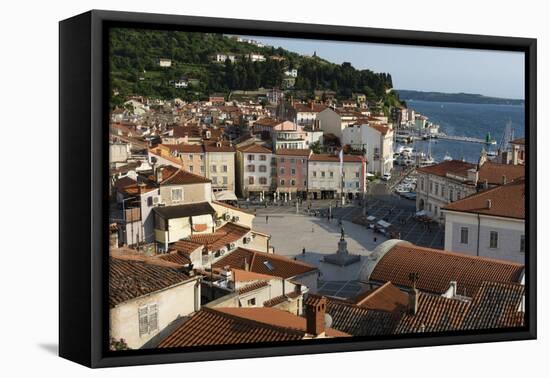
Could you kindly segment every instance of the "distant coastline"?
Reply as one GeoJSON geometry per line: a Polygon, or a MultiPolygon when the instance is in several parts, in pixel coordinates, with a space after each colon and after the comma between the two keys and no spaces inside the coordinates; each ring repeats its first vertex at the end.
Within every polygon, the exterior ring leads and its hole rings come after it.
{"type": "Polygon", "coordinates": [[[507,105],[524,105],[524,100],[520,99],[510,99],[485,96],[477,94],[461,93],[425,92],[413,90],[395,90],[403,101],[421,101],[444,102],[450,102],[472,104],[484,104],[507,105]]]}

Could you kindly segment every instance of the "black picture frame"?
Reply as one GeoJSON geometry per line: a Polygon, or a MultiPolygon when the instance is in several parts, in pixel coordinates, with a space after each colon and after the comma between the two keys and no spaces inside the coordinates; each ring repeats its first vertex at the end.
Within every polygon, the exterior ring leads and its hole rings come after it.
{"type": "Polygon", "coordinates": [[[536,302],[536,115],[537,93],[536,70],[537,55],[536,39],[337,26],[167,15],[93,10],[60,22],[59,28],[59,118],[59,203],[59,356],[90,367],[103,367],[274,356],[334,352],[534,339],[537,333],[536,302]],[[313,340],[304,343],[239,346],[182,350],[154,350],[110,352],[108,348],[108,287],[105,274],[108,261],[107,209],[108,117],[109,88],[108,84],[107,29],[114,26],[177,30],[217,32],[233,34],[305,38],[412,45],[515,51],[525,52],[525,118],[527,144],[526,197],[527,205],[526,228],[528,235],[526,243],[526,327],[516,330],[496,330],[400,337],[313,340]]]}

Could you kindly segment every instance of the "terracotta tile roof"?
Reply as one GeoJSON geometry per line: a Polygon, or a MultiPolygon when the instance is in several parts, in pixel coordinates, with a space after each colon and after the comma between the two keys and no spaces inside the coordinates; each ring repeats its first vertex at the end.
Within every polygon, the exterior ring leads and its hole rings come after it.
{"type": "Polygon", "coordinates": [[[204,150],[207,152],[223,152],[232,153],[236,151],[235,147],[229,142],[227,141],[223,141],[219,142],[215,141],[204,141],[204,150]]]}
{"type": "Polygon", "coordinates": [[[136,196],[142,193],[147,193],[159,189],[153,182],[146,180],[140,180],[140,183],[133,179],[127,176],[126,176],[117,180],[114,185],[117,190],[122,193],[131,196],[136,196]]]}
{"type": "Polygon", "coordinates": [[[275,297],[274,297],[269,300],[265,301],[263,304],[264,307],[274,307],[281,303],[285,302],[289,299],[293,299],[297,298],[303,294],[302,292],[295,291],[282,295],[275,297]]]}
{"type": "Polygon", "coordinates": [[[191,261],[188,254],[181,251],[176,250],[165,254],[158,255],[156,258],[183,266],[187,265],[191,263],[191,261]]]}
{"type": "Polygon", "coordinates": [[[289,156],[296,156],[307,157],[311,154],[311,150],[307,149],[279,149],[277,150],[276,151],[276,155],[289,156]]]}
{"type": "Polygon", "coordinates": [[[308,112],[312,112],[317,113],[322,111],[326,109],[327,107],[326,105],[313,103],[314,104],[309,104],[298,103],[294,104],[294,109],[298,112],[304,112],[304,113],[308,112]]]}
{"type": "Polygon", "coordinates": [[[202,244],[200,244],[187,240],[180,240],[176,242],[172,245],[173,249],[182,253],[189,255],[196,250],[203,247],[202,244]]]}
{"type": "Polygon", "coordinates": [[[267,117],[265,118],[260,119],[256,121],[255,120],[255,125],[257,125],[269,127],[274,127],[284,122],[284,121],[272,118],[267,117]]]}
{"type": "Polygon", "coordinates": [[[254,153],[267,154],[271,154],[272,152],[271,150],[265,147],[256,144],[253,144],[239,148],[239,151],[247,153],[254,153]]]}
{"type": "MultiPolygon", "coordinates": [[[[160,184],[161,186],[172,185],[184,185],[202,183],[211,183],[211,180],[199,175],[197,175],[182,169],[179,169],[167,178],[163,180],[160,184]]],[[[163,168],[163,178],[164,176],[164,170],[169,168],[163,168]]]]}
{"type": "Polygon", "coordinates": [[[369,127],[374,129],[376,130],[383,135],[386,135],[390,130],[390,128],[389,127],[377,124],[369,124],[369,127]]]}
{"type": "MultiPolygon", "coordinates": [[[[355,336],[367,336],[386,335],[391,333],[397,319],[394,314],[388,312],[372,310],[351,304],[329,298],[327,298],[327,305],[326,312],[332,319],[332,323],[331,327],[348,334],[355,336]]],[[[308,293],[308,298],[315,296],[308,293]]]]}
{"type": "Polygon", "coordinates": [[[486,161],[479,170],[479,176],[478,180],[481,184],[487,181],[489,185],[503,185],[503,177],[506,177],[506,182],[509,182],[525,176],[525,166],[523,165],[502,164],[494,163],[490,161],[486,161]]]}
{"type": "Polygon", "coordinates": [[[168,266],[163,266],[162,261],[158,261],[159,265],[154,259],[147,260],[139,258],[134,259],[127,257],[110,257],[109,264],[109,304],[111,308],[125,301],[155,292],[183,282],[189,279],[189,276],[179,271],[171,264],[168,266]]]}
{"type": "Polygon", "coordinates": [[[455,299],[451,299],[437,295],[419,293],[417,314],[404,313],[396,327],[394,333],[401,334],[423,332],[439,332],[460,330],[462,327],[462,322],[469,307],[469,302],[455,299]]]}
{"type": "Polygon", "coordinates": [[[389,281],[376,289],[367,291],[356,296],[353,300],[357,306],[363,307],[368,309],[385,311],[389,312],[400,311],[404,309],[408,306],[408,294],[398,288],[389,281]]]}
{"type": "Polygon", "coordinates": [[[417,288],[423,291],[440,294],[444,293],[449,287],[450,281],[457,281],[457,294],[473,297],[484,281],[505,282],[519,282],[523,274],[524,265],[515,263],[427,248],[416,246],[407,242],[401,242],[389,250],[378,262],[368,279],[379,282],[385,282],[390,281],[396,285],[407,287],[411,285],[409,278],[409,273],[418,273],[419,277],[416,284],[417,288]]]}
{"type": "Polygon", "coordinates": [[[269,286],[269,283],[266,281],[258,281],[241,287],[236,290],[239,294],[244,294],[269,286]]]}
{"type": "Polygon", "coordinates": [[[521,178],[510,183],[480,192],[474,194],[449,204],[441,209],[468,213],[489,215],[508,218],[525,219],[525,179],[521,178]]]}
{"type": "Polygon", "coordinates": [[[232,268],[244,269],[246,259],[249,263],[250,271],[283,278],[291,278],[306,273],[312,272],[318,269],[311,265],[298,261],[292,260],[286,257],[242,248],[238,248],[213,264],[213,266],[221,268],[228,265],[232,268]],[[273,268],[271,271],[268,266],[273,268]]]}
{"type": "MultiPolygon", "coordinates": [[[[284,328],[297,330],[306,333],[306,318],[304,317],[297,316],[289,312],[270,307],[248,308],[219,308],[216,309],[226,314],[236,316],[257,322],[284,328]]],[[[340,337],[349,336],[349,334],[330,328],[326,328],[325,335],[333,337],[340,337]]]]}
{"type": "Polygon", "coordinates": [[[449,173],[455,175],[461,176],[465,178],[467,177],[467,172],[469,169],[476,168],[475,164],[465,162],[458,160],[449,160],[434,165],[423,167],[417,169],[418,172],[430,174],[439,176],[444,177],[449,173]]]}
{"type": "MultiPolygon", "coordinates": [[[[331,162],[338,162],[339,164],[340,159],[338,155],[326,154],[312,154],[309,158],[310,161],[331,162]]],[[[360,156],[356,155],[344,155],[343,159],[345,163],[346,162],[360,163],[362,162],[362,158],[360,156]]]]}
{"type": "Polygon", "coordinates": [[[235,282],[242,282],[260,280],[270,280],[274,278],[273,276],[244,270],[241,269],[237,269],[233,268],[232,270],[231,268],[232,276],[232,280],[235,282]]]}
{"type": "Polygon", "coordinates": [[[510,283],[484,282],[474,298],[470,306],[470,310],[464,320],[463,329],[482,329],[497,328],[522,327],[525,322],[525,315],[523,311],[518,311],[522,303],[524,295],[524,286],[520,284],[510,283]]]}
{"type": "Polygon", "coordinates": [[[176,151],[182,153],[203,153],[203,147],[202,145],[194,144],[185,144],[181,143],[183,144],[163,144],[159,146],[164,146],[171,150],[172,151],[176,151]]]}
{"type": "Polygon", "coordinates": [[[242,238],[251,231],[249,228],[229,222],[212,233],[206,234],[198,234],[192,235],[185,239],[186,241],[194,243],[198,245],[208,245],[210,251],[214,251],[226,246],[227,244],[235,242],[242,238]]]}
{"type": "Polygon", "coordinates": [[[510,142],[512,144],[521,145],[525,145],[525,138],[519,138],[517,139],[516,139],[510,142]]]}
{"type": "MultiPolygon", "coordinates": [[[[200,311],[192,316],[192,317],[159,343],[158,348],[166,348],[195,346],[218,345],[274,342],[300,340],[304,338],[304,332],[295,329],[280,327],[273,325],[255,321],[223,312],[218,309],[207,308],[203,307],[200,311]]],[[[252,308],[255,310],[261,310],[261,308],[252,308]]]]}

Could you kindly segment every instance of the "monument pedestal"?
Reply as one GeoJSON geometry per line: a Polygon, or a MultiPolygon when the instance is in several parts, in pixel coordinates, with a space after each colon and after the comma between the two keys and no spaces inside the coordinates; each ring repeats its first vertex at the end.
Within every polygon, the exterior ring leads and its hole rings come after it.
{"type": "Polygon", "coordinates": [[[328,255],[324,257],[323,262],[335,265],[342,266],[347,266],[360,261],[360,255],[354,255],[348,253],[347,247],[347,243],[344,238],[343,229],[342,230],[342,234],[341,238],[338,243],[338,251],[334,254],[328,255]]]}

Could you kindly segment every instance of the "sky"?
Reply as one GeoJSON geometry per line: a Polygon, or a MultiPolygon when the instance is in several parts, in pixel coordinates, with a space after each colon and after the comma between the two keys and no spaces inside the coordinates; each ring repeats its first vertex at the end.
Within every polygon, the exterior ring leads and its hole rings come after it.
{"type": "Polygon", "coordinates": [[[369,69],[376,72],[388,72],[392,76],[394,88],[399,89],[453,93],[464,92],[504,98],[524,99],[524,53],[518,52],[411,46],[352,42],[327,41],[300,39],[256,37],[247,37],[275,47],[281,47],[302,54],[313,55],[314,50],[318,56],[334,63],[351,62],[356,69],[369,69]]]}

